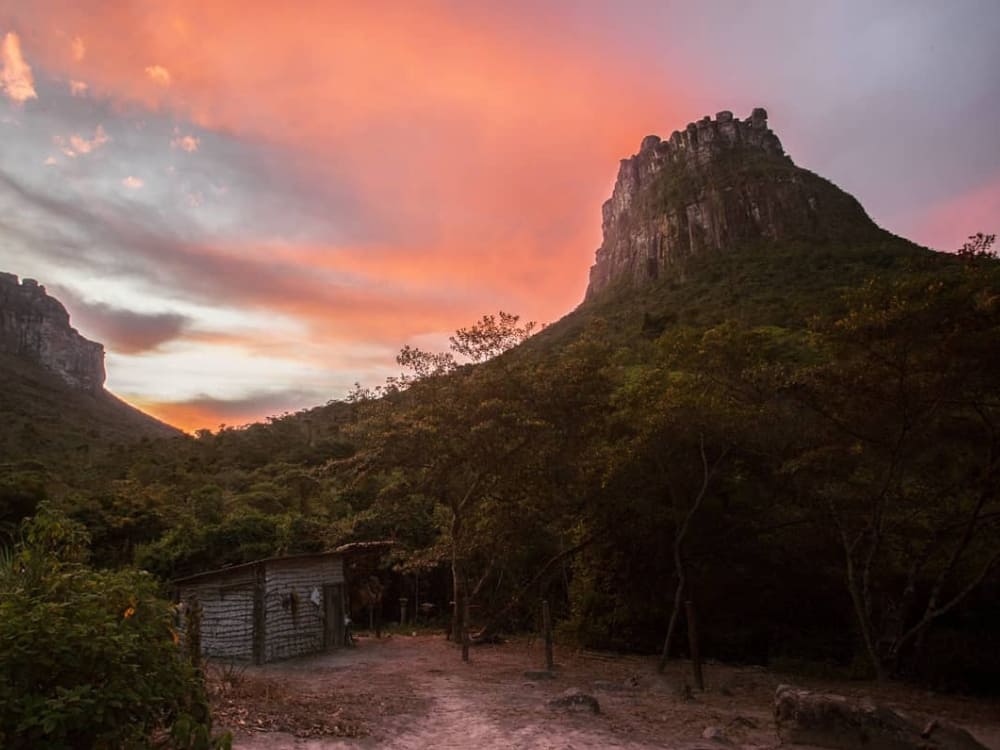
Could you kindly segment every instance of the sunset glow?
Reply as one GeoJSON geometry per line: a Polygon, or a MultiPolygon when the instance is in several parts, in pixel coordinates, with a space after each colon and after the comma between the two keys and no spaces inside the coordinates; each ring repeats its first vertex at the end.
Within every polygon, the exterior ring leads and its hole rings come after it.
{"type": "Polygon", "coordinates": [[[489,312],[505,309],[532,320],[553,321],[581,302],[617,164],[651,131],[664,135],[709,112],[769,107],[772,125],[797,163],[830,178],[857,196],[877,221],[896,233],[941,249],[954,249],[973,231],[996,231],[1000,208],[1000,150],[996,134],[997,11],[991,3],[852,3],[851,13],[778,0],[741,11],[732,3],[550,3],[457,3],[270,3],[176,0],[155,3],[64,0],[0,1],[0,270],[37,278],[66,304],[79,330],[108,349],[108,389],[185,430],[240,423],[341,398],[355,381],[372,384],[394,371],[393,356],[402,344],[435,340],[489,312]],[[946,142],[939,135],[959,121],[964,131],[946,142]],[[898,144],[901,130],[920,158],[898,144]]]}

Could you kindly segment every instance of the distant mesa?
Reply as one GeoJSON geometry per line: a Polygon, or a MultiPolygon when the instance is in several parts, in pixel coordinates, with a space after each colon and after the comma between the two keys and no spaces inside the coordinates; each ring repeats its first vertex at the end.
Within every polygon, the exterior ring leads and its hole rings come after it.
{"type": "Polygon", "coordinates": [[[769,128],[767,110],[758,107],[743,121],[726,110],[688,125],[665,140],[654,134],[643,138],[638,153],[622,161],[613,193],[602,209],[603,243],[596,253],[586,297],[590,300],[611,286],[638,287],[652,282],[670,267],[689,256],[710,251],[730,251],[754,242],[800,239],[822,241],[871,239],[882,233],[854,198],[823,178],[796,166],[787,156],[777,135],[769,128]]]}
{"type": "Polygon", "coordinates": [[[35,362],[56,375],[73,389],[94,393],[101,393],[105,380],[104,345],[86,339],[71,327],[69,314],[60,302],[47,294],[45,288],[33,279],[25,278],[21,282],[15,274],[0,272],[0,354],[7,354],[35,362]]]}

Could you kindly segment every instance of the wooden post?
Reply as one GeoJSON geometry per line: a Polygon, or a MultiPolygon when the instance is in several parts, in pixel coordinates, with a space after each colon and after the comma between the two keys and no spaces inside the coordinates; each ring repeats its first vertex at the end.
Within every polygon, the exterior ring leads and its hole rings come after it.
{"type": "Polygon", "coordinates": [[[544,600],[542,603],[542,614],[545,649],[546,669],[551,672],[554,668],[552,627],[550,609],[548,601],[544,600]]]}
{"type": "Polygon", "coordinates": [[[461,610],[460,623],[460,629],[462,648],[462,659],[465,663],[469,661],[469,648],[470,644],[469,627],[469,611],[468,600],[466,599],[461,610]]]}
{"type": "Polygon", "coordinates": [[[692,600],[687,600],[685,604],[688,628],[688,634],[694,680],[696,686],[699,691],[704,691],[704,683],[700,653],[696,611],[692,600]]]}

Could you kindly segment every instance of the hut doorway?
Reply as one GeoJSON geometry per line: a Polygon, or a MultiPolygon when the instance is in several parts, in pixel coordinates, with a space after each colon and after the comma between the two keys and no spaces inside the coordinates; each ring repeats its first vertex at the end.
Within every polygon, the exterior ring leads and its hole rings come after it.
{"type": "Polygon", "coordinates": [[[323,588],[324,616],[324,647],[328,649],[343,646],[345,629],[344,616],[344,593],[343,584],[325,584],[323,588]]]}

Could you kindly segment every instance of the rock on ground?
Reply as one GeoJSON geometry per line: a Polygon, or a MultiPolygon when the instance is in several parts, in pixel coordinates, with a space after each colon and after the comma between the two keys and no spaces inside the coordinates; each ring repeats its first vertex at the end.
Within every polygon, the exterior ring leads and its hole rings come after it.
{"type": "Polygon", "coordinates": [[[583,692],[576,688],[570,688],[560,695],[548,701],[548,706],[553,709],[579,710],[588,711],[595,714],[601,713],[599,703],[595,697],[589,694],[583,692]]]}
{"type": "Polygon", "coordinates": [[[777,732],[783,742],[846,750],[861,748],[868,750],[988,750],[967,732],[961,728],[938,721],[922,726],[886,707],[867,702],[854,702],[842,696],[797,689],[787,685],[780,685],[776,692],[774,709],[777,732]]]}

